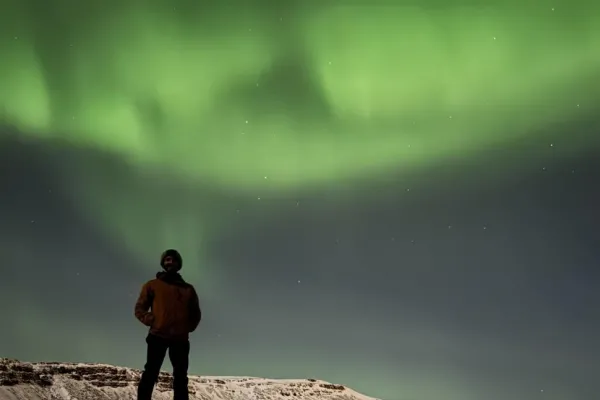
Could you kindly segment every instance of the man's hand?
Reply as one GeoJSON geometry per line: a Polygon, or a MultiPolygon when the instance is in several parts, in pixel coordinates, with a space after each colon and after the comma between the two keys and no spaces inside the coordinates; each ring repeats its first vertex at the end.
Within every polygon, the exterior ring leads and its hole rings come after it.
{"type": "Polygon", "coordinates": [[[149,312],[145,314],[142,321],[144,325],[149,326],[147,327],[152,327],[153,324],[155,319],[154,315],[151,313],[149,312]]]}

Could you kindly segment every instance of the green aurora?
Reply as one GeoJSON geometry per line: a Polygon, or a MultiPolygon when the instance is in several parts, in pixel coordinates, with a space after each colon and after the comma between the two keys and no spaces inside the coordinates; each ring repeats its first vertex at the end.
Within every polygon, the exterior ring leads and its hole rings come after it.
{"type": "MultiPolygon", "coordinates": [[[[130,167],[130,174],[140,177],[137,188],[117,173],[107,182],[93,179],[94,164],[87,170],[73,171],[73,200],[83,215],[143,258],[156,255],[154,249],[176,244],[186,254],[196,253],[200,238],[227,228],[220,213],[203,213],[200,186],[259,197],[261,192],[286,193],[342,181],[353,182],[390,171],[411,172],[456,156],[473,157],[495,146],[515,144],[556,124],[579,120],[597,111],[600,98],[600,3],[591,1],[489,1],[431,1],[427,2],[357,1],[219,2],[219,6],[191,1],[144,1],[4,0],[0,21],[0,122],[15,128],[25,138],[109,153],[130,167]],[[155,185],[156,179],[181,181],[190,189],[173,203],[165,204],[164,185],[155,185]],[[143,222],[149,213],[156,213],[160,229],[147,229],[143,222]]],[[[595,138],[578,138],[572,149],[588,148],[595,138]]],[[[201,261],[190,255],[189,264],[201,261]]]]}
{"type": "Polygon", "coordinates": [[[31,1],[14,1],[0,17],[2,62],[0,104],[5,120],[27,135],[100,149],[119,155],[132,164],[158,166],[188,179],[235,187],[263,186],[266,175],[270,184],[283,188],[353,177],[392,168],[408,168],[426,164],[457,152],[466,155],[497,143],[513,141],[551,123],[577,117],[596,106],[600,68],[600,6],[579,4],[522,6],[500,2],[482,7],[432,4],[423,7],[380,5],[339,5],[263,11],[268,5],[189,6],[193,2],[152,2],[146,6],[136,2],[97,2],[92,5],[71,1],[49,1],[44,8],[31,1]]]}

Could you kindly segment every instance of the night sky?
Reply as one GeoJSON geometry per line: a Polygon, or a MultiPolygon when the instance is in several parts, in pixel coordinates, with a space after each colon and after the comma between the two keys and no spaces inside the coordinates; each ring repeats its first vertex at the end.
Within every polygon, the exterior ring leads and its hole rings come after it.
{"type": "Polygon", "coordinates": [[[181,250],[184,260],[183,276],[198,288],[204,319],[192,339],[191,374],[322,378],[386,400],[589,400],[597,397],[600,341],[600,3],[591,1],[380,1],[148,1],[2,0],[0,19],[0,250],[2,256],[0,356],[29,360],[101,362],[140,368],[144,365],[146,328],[133,318],[133,306],[142,284],[159,271],[159,256],[168,246],[181,250]]]}

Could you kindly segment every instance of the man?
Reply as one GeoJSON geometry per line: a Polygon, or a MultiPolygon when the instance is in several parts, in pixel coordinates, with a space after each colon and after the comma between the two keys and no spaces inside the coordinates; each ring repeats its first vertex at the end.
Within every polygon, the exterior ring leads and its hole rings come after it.
{"type": "Polygon", "coordinates": [[[185,282],[179,273],[182,266],[182,258],[178,250],[168,249],[162,255],[160,261],[163,271],[156,274],[156,278],[143,285],[140,295],[135,305],[135,315],[137,319],[150,328],[146,339],[147,345],[147,360],[138,387],[137,400],[151,400],[154,387],[158,379],[159,373],[168,349],[169,358],[173,368],[173,382],[174,400],[188,400],[188,370],[190,346],[189,341],[189,333],[193,332],[199,324],[201,319],[201,311],[197,294],[193,286],[185,282]]]}

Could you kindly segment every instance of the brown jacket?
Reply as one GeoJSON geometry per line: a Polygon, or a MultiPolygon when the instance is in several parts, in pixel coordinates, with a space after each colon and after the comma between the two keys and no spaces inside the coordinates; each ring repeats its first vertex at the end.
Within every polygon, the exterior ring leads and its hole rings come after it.
{"type": "Polygon", "coordinates": [[[201,311],[197,294],[193,286],[185,282],[180,274],[168,274],[164,272],[159,272],[154,279],[144,284],[135,306],[135,315],[137,319],[150,328],[150,333],[167,339],[187,340],[190,333],[196,329],[201,319],[201,311]]]}

